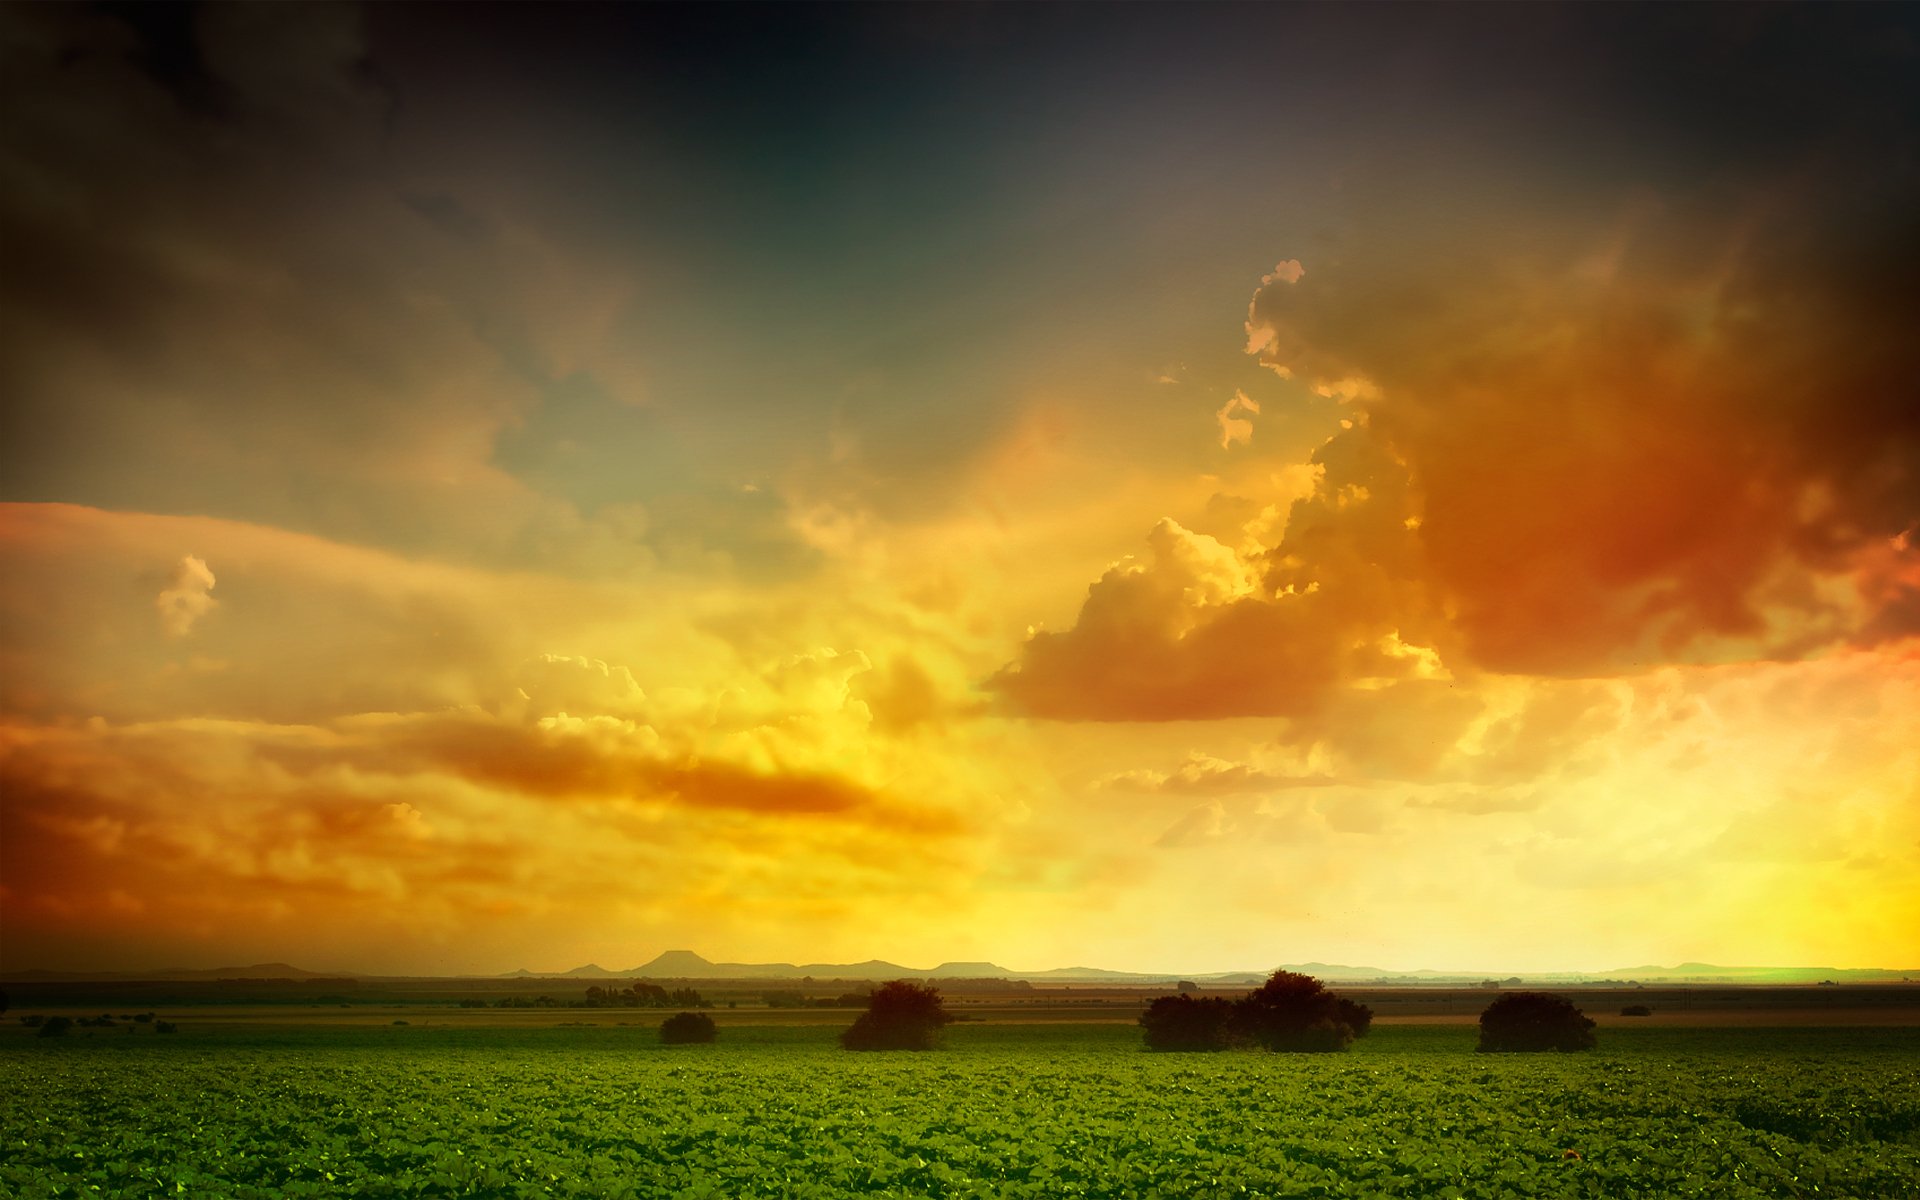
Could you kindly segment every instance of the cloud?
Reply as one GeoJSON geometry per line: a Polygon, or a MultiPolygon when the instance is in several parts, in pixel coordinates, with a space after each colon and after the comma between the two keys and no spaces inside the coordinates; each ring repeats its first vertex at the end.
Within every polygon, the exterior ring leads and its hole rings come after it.
{"type": "Polygon", "coordinates": [[[9,104],[0,127],[0,162],[19,185],[0,189],[0,233],[14,260],[0,287],[0,466],[13,496],[54,497],[116,509],[206,513],[253,520],[363,544],[491,562],[536,558],[619,572],[652,552],[597,526],[594,504],[543,491],[494,461],[498,440],[531,421],[558,441],[540,415],[563,404],[559,381],[590,378],[601,393],[628,393],[632,368],[618,319],[632,301],[627,275],[606,258],[532,231],[499,191],[455,185],[442,206],[487,214],[454,230],[404,200],[397,97],[371,59],[361,11],[353,6],[268,5],[258,9],[8,10],[0,16],[0,72],[34,102],[9,104]]]}
{"type": "Polygon", "coordinates": [[[1253,424],[1251,420],[1234,416],[1237,411],[1256,415],[1261,411],[1258,402],[1247,396],[1244,391],[1238,391],[1214,414],[1221,430],[1221,445],[1223,449],[1229,448],[1235,443],[1250,444],[1252,440],[1253,424]]]}
{"type": "Polygon", "coordinates": [[[910,911],[938,896],[955,903],[942,877],[967,871],[981,813],[957,811],[955,796],[917,791],[911,803],[849,773],[808,766],[774,768],[676,749],[645,729],[607,717],[527,723],[477,712],[364,716],[307,727],[192,719],[133,725],[0,723],[0,874],[9,963],[83,957],[120,937],[96,901],[110,887],[145,910],[140,942],[116,946],[115,955],[151,953],[215,936],[225,944],[257,937],[311,955],[336,938],[354,963],[421,952],[415,934],[483,939],[522,930],[537,944],[560,924],[598,923],[629,938],[641,907],[674,914],[738,912],[721,901],[740,896],[749,910],[826,895],[893,896],[910,911]],[[399,942],[382,943],[393,907],[404,901],[411,915],[399,942]]]}
{"type": "Polygon", "coordinates": [[[632,716],[640,712],[647,697],[627,667],[584,656],[569,656],[546,653],[522,662],[514,676],[519,694],[525,699],[525,718],[529,721],[565,714],[581,718],[600,715],[632,716]]]}
{"type": "Polygon", "coordinates": [[[1110,789],[1169,794],[1233,794],[1331,786],[1341,782],[1322,774],[1304,775],[1272,770],[1247,763],[1230,761],[1195,752],[1179,767],[1170,772],[1137,769],[1110,774],[1099,780],[1097,786],[1110,789]]]}
{"type": "Polygon", "coordinates": [[[1449,656],[1448,631],[1417,571],[1417,544],[1407,522],[1411,500],[1404,481],[1381,469],[1370,491],[1351,486],[1351,470],[1391,460],[1355,426],[1330,439],[1313,455],[1312,493],[1293,502],[1278,546],[1264,546],[1254,532],[1269,527],[1264,512],[1247,520],[1236,548],[1165,519],[1149,534],[1149,559],[1117,565],[1092,586],[1072,628],[1034,633],[1017,659],[988,683],[1019,712],[1063,719],[1172,720],[1243,716],[1303,716],[1321,707],[1336,688],[1361,681],[1373,686],[1445,671],[1449,656]]]}
{"type": "Polygon", "coordinates": [[[1346,623],[1317,590],[1271,596],[1258,580],[1259,565],[1218,541],[1166,519],[1148,535],[1149,559],[1115,565],[1090,590],[1073,628],[1062,632],[1037,631],[1027,642],[1019,661],[993,676],[988,685],[1022,712],[1066,719],[1161,720],[1294,712],[1310,708],[1339,673],[1339,661],[1351,647],[1315,634],[1316,627],[1346,623]]]}
{"type": "Polygon", "coordinates": [[[215,578],[207,564],[198,557],[189,555],[183,557],[175,567],[166,586],[156,598],[156,606],[160,614],[163,629],[169,637],[185,637],[197,622],[219,603],[209,593],[215,585],[215,578]]]}
{"type": "MultiPolygon", "coordinates": [[[[1263,362],[1283,378],[1292,378],[1292,370],[1286,363],[1278,361],[1268,352],[1272,349],[1276,332],[1271,322],[1257,320],[1256,307],[1250,306],[1245,329],[1247,337],[1245,352],[1249,354],[1261,354],[1263,362]]],[[[1263,288],[1282,283],[1290,285],[1298,282],[1304,275],[1304,269],[1298,261],[1290,259],[1281,261],[1274,270],[1262,276],[1260,281],[1263,288]]]]}
{"type": "Polygon", "coordinates": [[[1189,847],[1218,841],[1230,835],[1234,829],[1221,802],[1215,799],[1195,806],[1161,834],[1154,844],[1163,848],[1189,847]]]}
{"type": "Polygon", "coordinates": [[[1620,216],[1614,228],[1571,221],[1541,231],[1528,254],[1466,235],[1459,246],[1417,252],[1393,239],[1355,240],[1337,262],[1299,282],[1263,285],[1250,309],[1261,361],[1284,367],[1364,414],[1351,433],[1384,453],[1329,469],[1337,486],[1374,490],[1388,479],[1413,498],[1408,517],[1418,520],[1419,571],[1480,666],[1532,673],[1606,673],[1649,662],[1810,653],[1873,630],[1905,631],[1886,616],[1905,602],[1867,588],[1865,564],[1920,521],[1920,417],[1890,402],[1920,370],[1920,354],[1894,330],[1895,313],[1920,320],[1920,297],[1875,278],[1833,194],[1754,183],[1739,221],[1717,225],[1688,198],[1620,216]],[[1607,272],[1590,270],[1591,245],[1612,245],[1607,272]]]}
{"type": "MultiPolygon", "coordinates": [[[[1885,208],[1913,190],[1860,160],[1842,171],[1869,195],[1756,167],[1734,190],[1735,220],[1685,186],[1656,201],[1590,201],[1562,213],[1528,205],[1480,212],[1444,200],[1431,225],[1394,224],[1393,205],[1358,188],[1352,222],[1319,268],[1268,273],[1248,307],[1249,353],[1298,381],[1293,390],[1340,401],[1335,428],[1309,458],[1316,486],[1287,509],[1284,523],[1220,534],[1258,579],[1228,603],[1197,603],[1182,584],[1189,567],[1163,553],[1098,579],[1071,628],[1037,633],[992,683],[1018,712],[1066,719],[1165,720],[1241,715],[1325,716],[1341,691],[1451,675],[1468,696],[1483,673],[1607,679],[1665,664],[1803,658],[1912,635],[1920,602],[1920,408],[1910,403],[1920,352],[1900,326],[1920,324],[1920,290],[1887,275],[1869,244],[1900,245],[1885,208]]],[[[1226,446],[1250,434],[1231,422],[1237,399],[1218,412],[1226,446]]]]}

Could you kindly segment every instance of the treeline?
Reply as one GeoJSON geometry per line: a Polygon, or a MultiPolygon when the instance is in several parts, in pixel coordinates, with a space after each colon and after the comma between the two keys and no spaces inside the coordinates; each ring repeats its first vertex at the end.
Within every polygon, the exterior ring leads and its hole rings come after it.
{"type": "MultiPolygon", "coordinates": [[[[1339,1052],[1370,1031],[1373,1014],[1369,1007],[1331,992],[1316,978],[1282,970],[1242,998],[1204,997],[1185,991],[1155,999],[1139,1019],[1150,1051],[1214,1051],[1245,1047],[1290,1052],[1339,1052]]],[[[1594,1022],[1562,995],[1521,991],[1503,993],[1480,1014],[1479,1052],[1583,1051],[1595,1047],[1594,1022]]],[[[1623,1015],[1651,1014],[1644,1005],[1623,1011],[1623,1015]]]]}
{"type": "Polygon", "coordinates": [[[1318,979],[1297,973],[1277,970],[1262,986],[1237,999],[1199,996],[1188,992],[1156,998],[1139,1019],[1149,1049],[1167,1051],[1215,1051],[1237,1047],[1256,1047],[1274,1051],[1321,1052],[1342,1050],[1371,1030],[1372,1008],[1328,991],[1318,979]]]}
{"type": "MultiPolygon", "coordinates": [[[[137,1014],[122,1014],[117,1022],[110,1013],[103,1013],[96,1017],[71,1018],[63,1015],[47,1017],[38,1014],[24,1015],[19,1018],[21,1025],[37,1030],[36,1037],[47,1038],[66,1036],[71,1029],[122,1028],[131,1035],[139,1025],[149,1025],[159,1034],[173,1034],[177,1027],[174,1023],[157,1019],[152,1011],[137,1014]]],[[[0,1004],[0,1011],[4,1011],[4,1006],[0,1004]]]]}
{"type": "Polygon", "coordinates": [[[800,991],[786,990],[774,990],[761,993],[762,1002],[769,1008],[842,1008],[867,1006],[873,993],[869,991],[850,992],[831,997],[824,996],[810,997],[800,991]]]}
{"type": "Polygon", "coordinates": [[[583,999],[560,1000],[548,995],[530,997],[517,995],[504,997],[491,1001],[476,998],[460,1000],[460,1008],[632,1008],[653,1009],[676,1008],[684,1009],[709,1008],[713,1005],[692,988],[669,989],[643,981],[635,981],[629,985],[589,986],[583,999]]]}

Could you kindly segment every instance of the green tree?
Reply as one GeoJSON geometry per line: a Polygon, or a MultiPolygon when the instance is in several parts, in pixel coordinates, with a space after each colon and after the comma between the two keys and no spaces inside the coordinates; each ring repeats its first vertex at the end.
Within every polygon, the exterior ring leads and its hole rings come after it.
{"type": "Polygon", "coordinates": [[[1488,1005],[1481,1015],[1478,1051],[1485,1052],[1583,1051],[1595,1047],[1594,1021],[1586,1017],[1568,998],[1548,993],[1522,991],[1505,993],[1488,1005]]]}
{"type": "Polygon", "coordinates": [[[942,1029],[954,1019],[946,1010],[938,989],[934,986],[894,980],[877,989],[868,1000],[868,1007],[841,1036],[842,1047],[851,1050],[926,1050],[937,1047],[942,1029]]]}
{"type": "Polygon", "coordinates": [[[683,1011],[664,1020],[659,1028],[661,1041],[666,1044],[689,1044],[710,1043],[716,1040],[717,1033],[716,1026],[711,1017],[699,1012],[683,1011]]]}
{"type": "Polygon", "coordinates": [[[1235,1004],[1233,1026],[1235,1035],[1268,1050],[1294,1052],[1324,1052],[1344,1050],[1354,1039],[1369,1032],[1372,1014],[1369,1008],[1328,991],[1318,978],[1282,970],[1274,972],[1266,982],[1235,1004]]]}
{"type": "Polygon", "coordinates": [[[1156,1051],[1216,1051],[1228,1048],[1232,1040],[1233,1003],[1222,997],[1201,998],[1186,993],[1157,997],[1138,1020],[1144,1030],[1147,1048],[1156,1051]]]}

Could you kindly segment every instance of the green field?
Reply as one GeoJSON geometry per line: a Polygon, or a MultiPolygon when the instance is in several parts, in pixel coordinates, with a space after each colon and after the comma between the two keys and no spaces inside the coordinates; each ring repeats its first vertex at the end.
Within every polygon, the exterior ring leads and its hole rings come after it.
{"type": "Polygon", "coordinates": [[[170,1037],[105,1029],[45,1040],[9,1029],[0,1049],[0,1195],[23,1197],[512,1196],[647,1197],[1005,1196],[1178,1197],[1321,1196],[1827,1196],[1920,1196],[1920,1028],[1653,1028],[1607,1030],[1598,1052],[1567,1056],[1476,1056],[1468,1026],[1383,1026],[1345,1055],[1152,1055],[1141,1050],[1137,1032],[1116,1024],[959,1025],[933,1054],[852,1054],[834,1046],[835,1024],[724,1026],[718,1045],[663,1049],[649,1024],[507,1027],[452,1022],[430,1025],[267,1026],[197,1023],[170,1037]]]}

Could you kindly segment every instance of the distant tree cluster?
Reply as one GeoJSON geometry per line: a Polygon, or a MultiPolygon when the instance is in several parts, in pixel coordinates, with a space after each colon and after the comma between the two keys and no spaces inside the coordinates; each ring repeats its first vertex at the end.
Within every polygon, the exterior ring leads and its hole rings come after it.
{"type": "Polygon", "coordinates": [[[938,1046],[941,1032],[954,1018],[946,1010],[938,988],[906,981],[893,981],[880,986],[868,999],[867,1008],[841,1036],[842,1047],[851,1050],[929,1050],[938,1046]]]}
{"type": "Polygon", "coordinates": [[[1504,993],[1481,1013],[1478,1050],[1482,1052],[1577,1051],[1592,1049],[1596,1043],[1594,1032],[1595,1023],[1564,997],[1547,993],[1520,991],[1504,993]]]}
{"type": "Polygon", "coordinates": [[[661,1041],[668,1045],[710,1043],[716,1040],[717,1031],[713,1019],[702,1012],[684,1011],[664,1020],[659,1029],[661,1041]]]}
{"type": "Polygon", "coordinates": [[[644,981],[636,981],[628,985],[588,986],[584,998],[563,1001],[549,995],[534,996],[510,995],[490,1001],[480,998],[464,999],[458,1002],[461,1008],[505,1008],[516,1009],[539,1008],[709,1008],[713,1005],[692,988],[669,989],[644,981]]]}
{"type": "Polygon", "coordinates": [[[1237,1047],[1253,1047],[1286,1052],[1325,1052],[1342,1050],[1369,1032],[1373,1014],[1369,1007],[1328,991],[1318,979],[1293,972],[1276,971],[1263,985],[1237,1000],[1200,996],[1190,991],[1155,999],[1140,1019],[1148,1049],[1160,1051],[1214,1051],[1237,1047]]]}
{"type": "Polygon", "coordinates": [[[587,989],[585,1002],[571,1002],[568,1007],[681,1008],[707,1008],[712,1006],[693,988],[667,989],[661,986],[643,981],[635,981],[623,988],[591,986],[587,989]]]}
{"type": "Polygon", "coordinates": [[[36,1036],[46,1038],[66,1036],[71,1030],[78,1028],[92,1029],[119,1028],[130,1034],[135,1032],[135,1027],[144,1024],[151,1024],[158,1033],[174,1033],[175,1026],[169,1022],[156,1020],[152,1011],[135,1014],[121,1014],[117,1021],[110,1013],[75,1018],[61,1015],[48,1017],[37,1014],[30,1014],[19,1017],[20,1024],[37,1031],[36,1036]]]}
{"type": "Polygon", "coordinates": [[[863,1007],[868,1004],[872,991],[847,992],[832,996],[810,996],[800,990],[786,989],[775,989],[760,992],[760,999],[767,1007],[779,1009],[811,1008],[863,1007]]]}
{"type": "Polygon", "coordinates": [[[536,997],[518,996],[508,996],[497,999],[490,1003],[483,999],[469,999],[460,1001],[460,1008],[484,1008],[488,1007],[508,1009],[552,1008],[561,1007],[561,1002],[553,997],[544,994],[536,997]]]}

